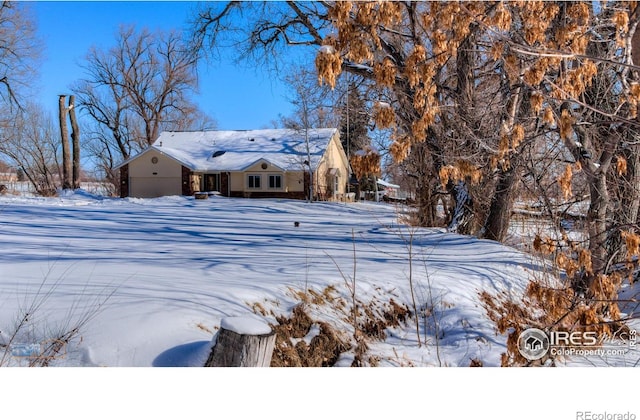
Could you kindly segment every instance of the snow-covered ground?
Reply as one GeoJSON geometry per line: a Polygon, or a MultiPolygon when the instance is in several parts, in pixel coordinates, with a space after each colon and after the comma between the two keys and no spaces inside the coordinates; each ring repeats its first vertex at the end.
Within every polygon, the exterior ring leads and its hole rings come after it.
{"type": "MultiPolygon", "coordinates": [[[[37,304],[21,337],[12,341],[22,345],[45,342],[70,323],[91,316],[54,364],[64,366],[202,366],[210,348],[209,343],[224,317],[253,316],[271,323],[276,321],[270,313],[287,315],[299,301],[294,292],[308,290],[321,292],[329,286],[348,303],[350,298],[347,282],[353,277],[355,262],[356,296],[361,302],[394,300],[413,308],[409,279],[412,279],[417,308],[428,308],[417,331],[413,322],[389,330],[385,341],[371,341],[368,355],[378,358],[380,366],[468,366],[473,358],[488,366],[499,366],[501,353],[505,351],[505,337],[497,336],[478,299],[478,291],[521,293],[536,266],[530,257],[496,243],[446,233],[436,229],[412,229],[398,223],[398,208],[384,203],[310,203],[287,200],[254,200],[213,197],[204,201],[182,196],[153,199],[118,199],[97,197],[81,191],[55,198],[0,197],[0,332],[7,342],[19,316],[37,304]]],[[[313,316],[346,331],[345,313],[326,306],[311,308],[313,316]]],[[[23,365],[26,359],[5,356],[4,365],[23,365]]],[[[346,352],[337,365],[350,366],[354,352],[346,352]]],[[[627,358],[613,363],[627,365],[638,362],[627,358]]]]}
{"type": "MultiPolygon", "coordinates": [[[[26,345],[41,342],[82,317],[91,316],[53,365],[114,367],[201,366],[206,358],[211,340],[223,318],[249,315],[273,323],[274,317],[255,314],[258,305],[277,314],[288,314],[299,301],[294,292],[304,290],[321,291],[332,285],[337,295],[350,299],[345,279],[351,280],[355,269],[357,297],[362,301],[390,299],[412,306],[409,278],[413,281],[417,305],[432,309],[419,326],[420,342],[413,322],[388,330],[386,341],[372,342],[368,354],[378,356],[380,366],[468,366],[472,358],[481,360],[485,366],[499,366],[506,338],[496,335],[478,300],[478,291],[521,293],[536,266],[535,260],[512,249],[492,242],[454,235],[433,229],[411,229],[398,223],[398,208],[384,203],[307,203],[302,201],[230,199],[216,196],[204,201],[182,196],[153,199],[119,199],[98,197],[81,191],[55,198],[0,196],[0,337],[6,341],[18,321],[17,317],[37,304],[19,341],[26,345]],[[408,244],[412,243],[411,271],[408,244]]],[[[313,315],[350,333],[343,313],[315,306],[313,315]]],[[[240,373],[218,373],[221,377],[247,391],[262,388],[240,373]]],[[[436,381],[458,380],[464,390],[470,387],[455,369],[451,374],[432,376],[436,381]]],[[[613,361],[617,365],[634,366],[638,354],[613,361]]],[[[4,359],[4,365],[22,365],[26,360],[12,356],[4,359]]],[[[337,364],[348,366],[353,356],[348,351],[337,364]]],[[[399,412],[385,404],[372,413],[399,412]]],[[[131,385],[123,383],[121,390],[127,399],[131,385]]],[[[365,375],[370,384],[386,377],[365,375]]],[[[585,366],[602,363],[577,360],[574,364],[585,366]]],[[[329,379],[337,387],[348,386],[339,379],[329,379]]],[[[293,372],[287,378],[292,381],[305,380],[293,372]]],[[[162,387],[147,398],[162,396],[162,387]]],[[[78,381],[91,380],[81,374],[75,374],[78,381]]],[[[467,395],[460,397],[472,402],[476,396],[467,395]]],[[[152,385],[162,380],[152,375],[152,385]]],[[[425,384],[441,391],[437,383],[425,384]]],[[[431,375],[419,369],[417,375],[431,375]]],[[[411,373],[408,380],[420,380],[411,373]]]]}

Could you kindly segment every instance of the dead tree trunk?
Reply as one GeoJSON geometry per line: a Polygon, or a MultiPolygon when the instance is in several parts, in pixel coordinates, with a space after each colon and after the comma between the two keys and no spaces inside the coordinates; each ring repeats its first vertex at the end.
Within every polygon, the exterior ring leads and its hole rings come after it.
{"type": "Polygon", "coordinates": [[[223,318],[216,342],[206,362],[204,367],[269,367],[275,344],[275,333],[267,324],[252,318],[240,317],[223,318]]]}
{"type": "Polygon", "coordinates": [[[73,158],[73,170],[72,183],[74,189],[80,189],[80,130],[77,122],[75,110],[75,99],[74,95],[69,95],[69,102],[68,111],[72,129],[71,134],[73,158]]]}
{"type": "Polygon", "coordinates": [[[68,110],[65,105],[65,99],[66,95],[59,95],[59,120],[62,148],[63,167],[62,188],[65,189],[72,189],[72,184],[71,177],[72,173],[71,154],[70,149],[68,128],[67,125],[66,118],[68,110]]]}

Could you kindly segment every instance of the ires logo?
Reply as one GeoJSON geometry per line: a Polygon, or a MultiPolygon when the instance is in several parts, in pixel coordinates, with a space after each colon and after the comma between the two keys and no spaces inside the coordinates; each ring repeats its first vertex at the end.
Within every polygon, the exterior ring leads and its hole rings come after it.
{"type": "Polygon", "coordinates": [[[599,334],[596,332],[582,332],[576,331],[572,332],[564,331],[552,331],[548,333],[550,342],[550,346],[574,347],[587,346],[594,346],[598,345],[599,339],[599,334]]]}
{"type": "Polygon", "coordinates": [[[518,348],[521,355],[527,359],[532,361],[541,359],[548,354],[552,356],[610,356],[623,355],[636,347],[636,330],[617,333],[612,336],[605,336],[592,331],[552,331],[546,332],[536,328],[529,328],[521,333],[518,339],[518,348]]]}

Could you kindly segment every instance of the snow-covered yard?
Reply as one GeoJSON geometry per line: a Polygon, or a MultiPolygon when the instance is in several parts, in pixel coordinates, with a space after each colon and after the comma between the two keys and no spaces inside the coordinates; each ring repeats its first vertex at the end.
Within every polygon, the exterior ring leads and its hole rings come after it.
{"type": "MultiPolygon", "coordinates": [[[[412,322],[389,333],[386,341],[373,344],[370,352],[380,356],[382,366],[466,366],[475,358],[490,366],[499,365],[499,357],[504,348],[504,339],[496,336],[477,300],[479,289],[521,291],[531,266],[528,258],[498,244],[461,237],[434,230],[409,230],[398,223],[397,207],[372,203],[353,204],[214,198],[204,200],[180,197],[153,199],[103,199],[80,193],[51,199],[25,198],[2,198],[2,238],[0,295],[2,331],[9,331],[17,315],[34,302],[44,301],[30,321],[32,340],[47,340],[47,331],[54,331],[70,319],[84,316],[100,306],[100,310],[82,329],[79,338],[55,364],[67,366],[201,366],[208,344],[223,317],[253,314],[252,305],[286,315],[299,302],[293,292],[311,289],[319,292],[330,285],[346,299],[350,296],[343,275],[351,278],[355,261],[356,295],[362,301],[391,299],[411,306],[408,243],[413,241],[412,276],[418,307],[426,305],[434,310],[419,328],[421,347],[412,322]]],[[[344,314],[328,311],[318,317],[342,325],[344,314]]],[[[351,364],[348,353],[339,364],[351,364]]]]}
{"type": "MultiPolygon", "coordinates": [[[[529,256],[492,242],[454,235],[433,229],[412,229],[398,223],[399,208],[383,203],[308,203],[300,201],[231,199],[214,196],[207,200],[179,197],[152,199],[109,199],[81,192],[56,198],[0,198],[0,248],[0,329],[6,342],[18,316],[38,303],[28,322],[27,335],[13,340],[22,344],[39,343],[82,317],[91,316],[54,366],[202,366],[209,350],[209,342],[224,317],[247,315],[275,323],[273,315],[287,315],[300,300],[299,292],[309,290],[320,293],[330,287],[334,296],[350,301],[349,285],[355,274],[356,296],[361,302],[392,300],[413,309],[410,284],[412,280],[416,305],[424,314],[416,331],[413,320],[387,331],[385,340],[371,341],[369,352],[381,366],[468,366],[473,358],[488,366],[499,366],[506,338],[496,335],[478,300],[478,291],[521,293],[537,264],[529,256]]],[[[351,334],[346,313],[327,305],[308,305],[313,316],[351,334]]],[[[346,351],[336,365],[349,366],[353,360],[353,352],[346,351]]],[[[4,365],[20,365],[25,359],[5,356],[4,365]]],[[[633,365],[637,360],[614,360],[614,365],[633,365]]]]}

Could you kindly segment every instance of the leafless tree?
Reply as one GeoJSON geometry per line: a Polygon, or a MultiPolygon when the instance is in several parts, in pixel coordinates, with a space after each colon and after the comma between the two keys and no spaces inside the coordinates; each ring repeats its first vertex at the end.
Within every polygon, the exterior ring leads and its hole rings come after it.
{"type": "Polygon", "coordinates": [[[318,85],[315,70],[298,65],[290,68],[282,78],[288,88],[287,98],[294,107],[292,115],[282,117],[282,123],[286,128],[299,129],[302,127],[317,128],[325,128],[337,124],[337,118],[336,111],[333,107],[333,95],[330,89],[318,85]]]}
{"type": "Polygon", "coordinates": [[[75,111],[75,95],[70,95],[68,101],[68,106],[65,102],[66,95],[59,95],[58,112],[60,134],[62,149],[63,175],[62,189],[80,189],[80,174],[81,170],[80,163],[80,130],[75,111]],[[69,141],[69,130],[66,119],[68,115],[71,125],[71,145],[69,141]]]}
{"type": "Polygon", "coordinates": [[[62,170],[63,174],[62,179],[62,188],[66,190],[72,188],[72,159],[69,138],[69,134],[67,122],[68,109],[66,105],[66,95],[59,95],[58,108],[58,114],[60,134],[62,153],[62,170]]]}
{"type": "Polygon", "coordinates": [[[309,131],[313,128],[320,128],[323,111],[321,89],[315,84],[309,83],[309,74],[311,73],[303,68],[296,68],[287,75],[285,79],[291,90],[290,102],[295,106],[295,113],[291,117],[283,118],[283,123],[286,127],[300,132],[305,140],[305,148],[306,158],[300,163],[306,172],[305,176],[309,187],[307,199],[310,202],[314,200],[314,178],[313,169],[311,165],[311,160],[309,140],[309,131]]]}
{"type": "Polygon", "coordinates": [[[21,95],[20,91],[26,89],[30,84],[35,73],[35,65],[40,55],[40,46],[36,36],[36,30],[28,9],[28,4],[20,2],[0,1],[0,99],[6,103],[19,104],[21,95]]]}
{"type": "Polygon", "coordinates": [[[283,51],[290,46],[306,46],[321,45],[325,31],[331,29],[331,22],[327,15],[327,2],[271,2],[267,1],[253,2],[232,1],[202,4],[192,23],[192,49],[195,54],[214,53],[221,48],[232,47],[237,49],[243,58],[249,58],[275,69],[283,62],[283,51]]]}
{"type": "Polygon", "coordinates": [[[115,46],[108,50],[93,48],[88,53],[84,66],[87,77],[75,85],[74,90],[77,97],[77,104],[95,121],[95,127],[86,130],[87,149],[99,162],[108,179],[115,181],[113,166],[151,144],[163,130],[210,128],[215,127],[215,122],[204,114],[190,99],[189,94],[197,90],[196,60],[176,32],[162,33],[152,33],[147,30],[137,31],[132,27],[122,27],[118,35],[115,46]]]}
{"type": "MultiPolygon", "coordinates": [[[[10,116],[10,123],[5,124],[0,130],[0,153],[8,158],[9,163],[22,171],[38,194],[47,196],[54,195],[61,184],[61,166],[59,160],[60,143],[56,141],[59,137],[53,124],[51,117],[46,115],[44,111],[36,105],[27,103],[20,110],[14,109],[10,116]]],[[[4,112],[12,112],[5,108],[4,112]]]]}
{"type": "Polygon", "coordinates": [[[80,136],[80,128],[77,120],[75,106],[75,96],[70,94],[68,108],[69,117],[72,130],[71,132],[72,148],[72,184],[74,189],[80,188],[81,163],[80,136]]]}

